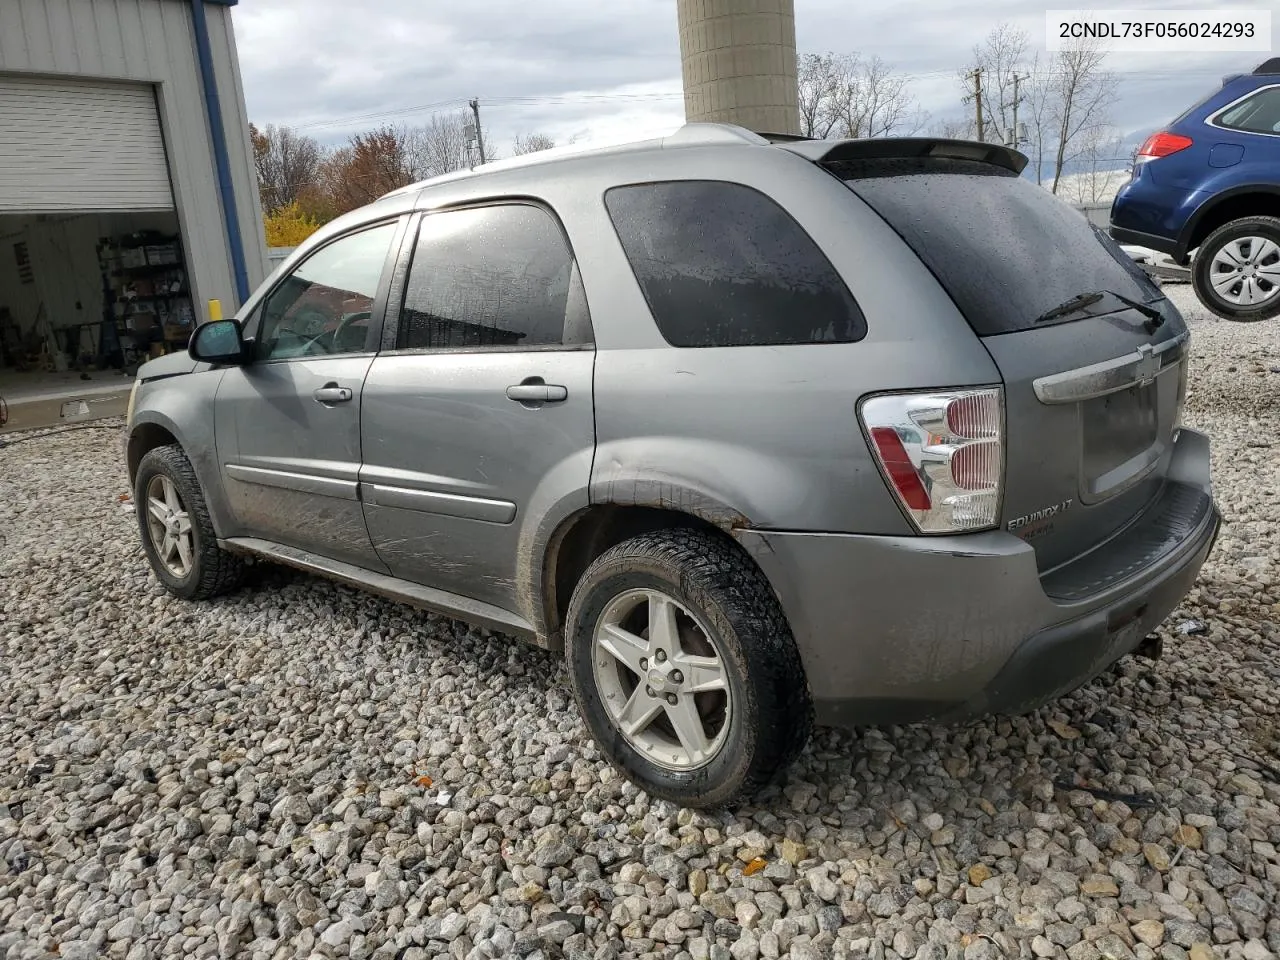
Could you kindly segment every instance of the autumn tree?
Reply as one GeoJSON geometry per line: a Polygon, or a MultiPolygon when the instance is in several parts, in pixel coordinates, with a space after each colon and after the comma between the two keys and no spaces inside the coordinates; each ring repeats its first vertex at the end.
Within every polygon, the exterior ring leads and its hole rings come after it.
{"type": "Polygon", "coordinates": [[[532,133],[527,135],[518,135],[514,138],[513,147],[513,155],[518,156],[554,148],[556,144],[555,140],[548,135],[541,133],[532,133]]]}
{"type": "Polygon", "coordinates": [[[464,111],[432,116],[428,122],[419,126],[387,125],[350,136],[343,146],[327,152],[312,139],[301,137],[287,127],[251,128],[264,211],[269,218],[281,211],[279,231],[304,230],[308,224],[320,225],[341,214],[364,205],[399,187],[477,164],[467,131],[471,115],[464,111]]]}
{"type": "Polygon", "coordinates": [[[878,57],[864,58],[856,53],[838,54],[805,54],[798,63],[798,93],[802,133],[806,136],[821,138],[871,138],[915,133],[922,127],[925,117],[909,88],[909,81],[878,57]]]}
{"type": "Polygon", "coordinates": [[[322,188],[338,213],[343,213],[370,203],[389,192],[417,180],[405,129],[386,124],[374,130],[351,136],[346,145],[335,151],[324,165],[320,174],[322,188]]]}
{"type": "Polygon", "coordinates": [[[300,201],[309,190],[314,190],[324,158],[324,150],[315,139],[298,133],[289,127],[270,125],[262,130],[251,124],[250,131],[262,205],[265,214],[269,214],[300,201]]]}
{"type": "Polygon", "coordinates": [[[264,225],[266,241],[269,247],[293,247],[300,244],[320,227],[319,221],[300,207],[299,203],[295,201],[264,216],[264,225]]]}

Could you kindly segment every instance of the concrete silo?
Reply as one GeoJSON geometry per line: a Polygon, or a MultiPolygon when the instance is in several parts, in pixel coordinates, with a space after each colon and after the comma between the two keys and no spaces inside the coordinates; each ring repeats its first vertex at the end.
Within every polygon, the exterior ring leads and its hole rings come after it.
{"type": "Polygon", "coordinates": [[[760,133],[798,134],[800,130],[797,97],[797,66],[793,0],[677,0],[686,120],[734,123],[760,133]]]}

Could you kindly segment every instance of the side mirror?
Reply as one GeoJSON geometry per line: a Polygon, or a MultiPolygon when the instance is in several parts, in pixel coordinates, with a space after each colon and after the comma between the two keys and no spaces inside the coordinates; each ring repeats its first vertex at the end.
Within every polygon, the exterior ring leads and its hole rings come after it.
{"type": "Polygon", "coordinates": [[[232,319],[207,322],[198,327],[190,341],[188,349],[189,354],[194,360],[216,364],[240,364],[246,361],[245,345],[239,322],[232,319]]]}

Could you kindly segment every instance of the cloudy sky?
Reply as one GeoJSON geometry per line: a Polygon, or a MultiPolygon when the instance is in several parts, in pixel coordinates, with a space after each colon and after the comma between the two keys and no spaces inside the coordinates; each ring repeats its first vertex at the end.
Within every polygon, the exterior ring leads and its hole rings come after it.
{"type": "MultiPolygon", "coordinates": [[[[562,142],[665,132],[683,121],[675,0],[354,0],[245,0],[233,10],[249,115],[256,124],[288,123],[326,142],[340,142],[349,134],[384,121],[416,123],[479,96],[485,126],[499,151],[509,155],[511,138],[520,133],[543,132],[562,142]]],[[[879,56],[908,77],[920,105],[936,119],[961,114],[956,70],[969,62],[973,48],[996,24],[1008,21],[1024,28],[1041,51],[1045,41],[1045,9],[1078,6],[1062,3],[1039,5],[1021,0],[909,0],[875,4],[854,0],[795,0],[799,52],[856,52],[879,56]]],[[[1218,84],[1225,73],[1250,71],[1266,54],[1115,54],[1110,65],[1122,78],[1112,120],[1130,140],[1166,122],[1218,84]]],[[[1206,9],[1214,5],[1206,0],[1122,0],[1109,6],[1131,10],[1206,9]]],[[[1248,0],[1229,6],[1269,8],[1248,0]]],[[[1110,8],[1099,0],[1079,6],[1110,8]]]]}

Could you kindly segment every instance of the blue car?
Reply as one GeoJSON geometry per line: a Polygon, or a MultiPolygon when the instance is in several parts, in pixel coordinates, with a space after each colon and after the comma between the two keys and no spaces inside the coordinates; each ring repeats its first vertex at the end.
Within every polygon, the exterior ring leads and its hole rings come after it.
{"type": "Polygon", "coordinates": [[[1200,300],[1211,312],[1232,321],[1260,321],[1280,314],[1280,57],[1267,60],[1250,74],[1226,77],[1221,88],[1207,96],[1163,130],[1150,136],[1139,150],[1130,181],[1121,188],[1112,205],[1110,233],[1117,241],[1162,251],[1181,264],[1192,263],[1193,285],[1200,300]]]}

